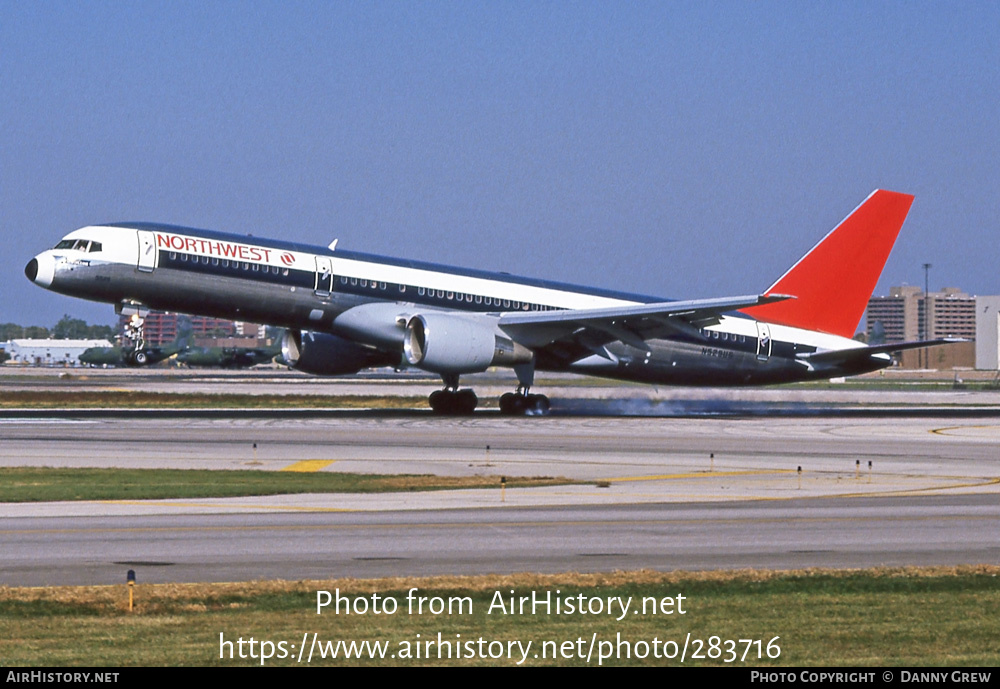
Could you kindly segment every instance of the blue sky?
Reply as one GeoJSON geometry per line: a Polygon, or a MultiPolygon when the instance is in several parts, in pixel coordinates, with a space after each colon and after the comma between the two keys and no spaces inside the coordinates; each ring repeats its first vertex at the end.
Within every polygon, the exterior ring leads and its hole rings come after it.
{"type": "Polygon", "coordinates": [[[998,294],[1000,192],[1000,4],[993,2],[490,2],[0,2],[0,322],[51,325],[66,313],[109,324],[114,310],[46,292],[23,278],[26,260],[78,226],[116,220],[147,220],[325,244],[338,237],[343,248],[680,298],[723,296],[763,290],[877,187],[912,193],[917,198],[878,288],[923,282],[922,262],[932,262],[931,287],[954,285],[976,294],[998,294]]]}

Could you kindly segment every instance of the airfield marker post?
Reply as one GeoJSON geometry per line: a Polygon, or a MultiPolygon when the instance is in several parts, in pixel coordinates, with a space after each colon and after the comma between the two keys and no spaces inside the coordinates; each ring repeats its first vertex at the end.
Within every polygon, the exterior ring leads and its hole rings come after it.
{"type": "Polygon", "coordinates": [[[136,580],[135,570],[130,569],[127,573],[128,596],[129,600],[128,606],[129,612],[133,612],[134,608],[134,588],[136,580]]]}

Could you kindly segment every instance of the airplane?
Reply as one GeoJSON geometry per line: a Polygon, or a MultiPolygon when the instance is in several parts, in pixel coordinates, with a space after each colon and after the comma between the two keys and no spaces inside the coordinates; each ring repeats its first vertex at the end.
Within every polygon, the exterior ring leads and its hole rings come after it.
{"type": "MultiPolygon", "coordinates": [[[[91,366],[113,366],[140,367],[156,364],[182,352],[186,351],[189,347],[193,332],[190,321],[186,319],[180,319],[177,336],[169,345],[162,347],[148,347],[141,340],[125,346],[103,347],[94,347],[86,349],[78,358],[81,363],[91,366]]],[[[134,325],[130,324],[130,328],[134,329],[134,325]]]]}
{"type": "Polygon", "coordinates": [[[258,322],[288,329],[282,339],[282,358],[297,370],[318,375],[344,375],[375,367],[418,368],[441,376],[444,386],[429,396],[430,407],[438,413],[471,414],[479,403],[473,390],[459,388],[460,377],[496,366],[513,368],[518,385],[499,399],[501,413],[509,415],[544,414],[550,409],[547,396],[530,393],[536,371],[562,371],[656,384],[727,386],[763,385],[834,378],[879,370],[892,364],[889,352],[948,343],[953,338],[869,346],[852,339],[913,200],[911,195],[878,189],[765,291],[749,295],[680,301],[340,250],[336,241],[325,247],[160,224],[128,222],[82,227],[30,260],[24,270],[28,280],[53,292],[115,305],[117,312],[139,314],[155,309],[258,322]]]}
{"type": "Polygon", "coordinates": [[[78,358],[81,363],[91,366],[132,367],[138,367],[156,364],[178,353],[181,349],[171,348],[148,347],[141,349],[130,347],[112,346],[114,347],[94,347],[86,349],[78,358]]]}
{"type": "Polygon", "coordinates": [[[247,368],[272,361],[280,352],[280,346],[272,347],[190,347],[176,355],[177,360],[187,366],[224,368],[229,369],[247,368]]]}

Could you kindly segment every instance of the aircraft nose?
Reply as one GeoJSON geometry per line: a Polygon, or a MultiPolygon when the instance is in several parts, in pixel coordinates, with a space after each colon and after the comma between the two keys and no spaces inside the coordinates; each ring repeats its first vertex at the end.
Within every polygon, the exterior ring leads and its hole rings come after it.
{"type": "Polygon", "coordinates": [[[52,283],[54,275],[55,262],[52,257],[44,254],[41,254],[31,259],[25,267],[25,275],[29,280],[42,287],[49,287],[52,283]]]}

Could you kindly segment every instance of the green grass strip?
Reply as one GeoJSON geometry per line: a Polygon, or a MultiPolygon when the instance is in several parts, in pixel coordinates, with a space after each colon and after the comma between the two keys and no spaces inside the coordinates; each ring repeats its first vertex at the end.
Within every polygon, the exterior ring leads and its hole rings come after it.
{"type": "Polygon", "coordinates": [[[426,408],[425,396],[337,395],[262,395],[240,394],[174,393],[157,393],[138,391],[88,391],[82,392],[32,391],[19,390],[6,392],[0,402],[0,409],[104,408],[111,409],[156,408],[176,409],[289,408],[426,408]]]}
{"type": "Polygon", "coordinates": [[[975,567],[841,572],[633,573],[540,575],[306,582],[256,582],[244,584],[140,585],[136,588],[137,611],[126,612],[126,587],[0,589],[0,657],[11,666],[46,665],[130,666],[145,665],[295,666],[304,634],[311,645],[313,633],[326,648],[338,641],[385,644],[385,659],[349,658],[313,657],[312,666],[396,665],[515,666],[519,657],[507,657],[508,642],[532,643],[524,665],[599,665],[598,651],[612,652],[602,665],[681,666],[680,650],[687,641],[686,666],[977,666],[994,669],[1000,662],[1000,590],[996,567],[975,567]],[[551,595],[565,599],[594,601],[630,597],[633,612],[625,615],[537,610],[511,615],[509,605],[512,590],[514,598],[551,595]],[[342,597],[367,603],[367,612],[336,612],[329,606],[317,616],[317,590],[338,591],[342,597]],[[677,600],[682,595],[684,614],[649,605],[642,610],[641,601],[677,600]],[[422,612],[410,608],[410,589],[425,600],[422,612]],[[261,640],[272,643],[272,658],[260,661],[261,640]],[[396,612],[373,614],[376,593],[384,612],[390,599],[396,612]],[[482,650],[499,652],[500,657],[482,657],[482,650]],[[250,637],[256,639],[256,657],[251,657],[250,637]],[[448,642],[451,653],[437,643],[448,642]],[[504,599],[506,612],[496,606],[504,599]]]}
{"type": "MultiPolygon", "coordinates": [[[[361,493],[423,491],[472,488],[500,488],[500,476],[453,477],[426,475],[388,475],[329,472],[295,472],[244,470],[235,471],[217,470],[121,469],[27,467],[0,468],[0,502],[211,498],[310,493],[361,493]]],[[[508,488],[575,483],[569,479],[548,477],[506,477],[508,488]]]]}

